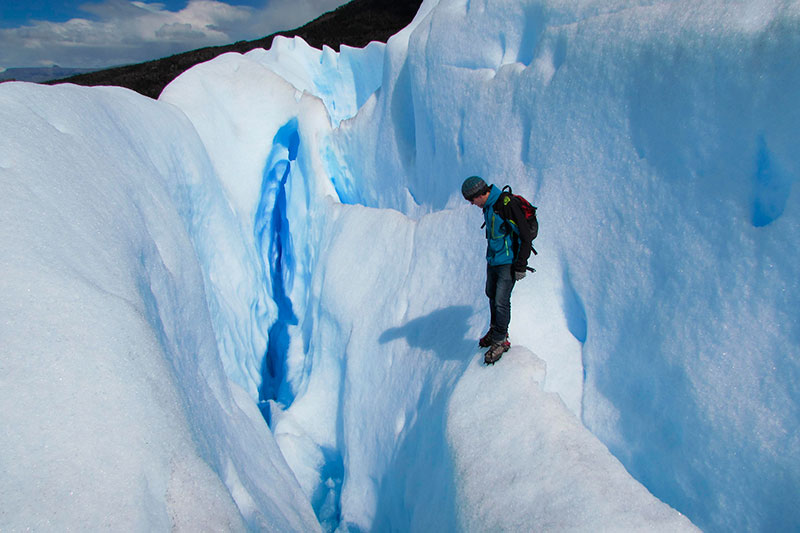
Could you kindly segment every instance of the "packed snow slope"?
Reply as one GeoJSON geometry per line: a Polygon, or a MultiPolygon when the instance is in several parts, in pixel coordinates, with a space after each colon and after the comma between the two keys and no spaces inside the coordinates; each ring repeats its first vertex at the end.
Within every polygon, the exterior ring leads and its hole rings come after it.
{"type": "Polygon", "coordinates": [[[798,228],[800,33],[799,2],[426,1],[412,24],[384,45],[319,52],[297,39],[277,39],[271,50],[221,56],[182,75],[155,102],[122,89],[0,85],[0,276],[4,296],[0,304],[0,422],[7,440],[0,452],[0,528],[180,530],[505,531],[694,530],[721,531],[795,531],[800,525],[796,496],[800,480],[798,228]],[[511,349],[495,367],[483,367],[476,340],[487,328],[481,214],[459,197],[460,182],[471,173],[512,187],[539,207],[536,271],[514,288],[511,349]]]}
{"type": "Polygon", "coordinates": [[[126,531],[272,530],[319,530],[318,522],[250,396],[227,378],[221,363],[204,294],[202,273],[180,214],[189,213],[188,187],[205,183],[213,189],[213,169],[196,132],[179,110],[117,88],[48,87],[12,82],[0,86],[0,240],[3,252],[0,261],[0,332],[0,426],[4,438],[0,452],[0,530],[9,531],[121,530],[126,531]]]}

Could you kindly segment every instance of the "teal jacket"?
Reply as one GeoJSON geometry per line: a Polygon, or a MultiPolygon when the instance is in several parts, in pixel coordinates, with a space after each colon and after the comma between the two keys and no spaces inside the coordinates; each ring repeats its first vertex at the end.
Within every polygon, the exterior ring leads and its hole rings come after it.
{"type": "Polygon", "coordinates": [[[492,184],[490,193],[487,201],[483,208],[485,221],[486,237],[488,242],[486,256],[487,261],[490,266],[507,265],[514,263],[514,248],[513,233],[509,229],[503,218],[498,215],[494,207],[502,192],[498,187],[492,184]]]}

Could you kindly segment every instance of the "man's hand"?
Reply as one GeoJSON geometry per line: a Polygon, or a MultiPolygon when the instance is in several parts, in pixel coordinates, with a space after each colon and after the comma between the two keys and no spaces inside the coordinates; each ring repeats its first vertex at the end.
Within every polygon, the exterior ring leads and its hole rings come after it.
{"type": "Polygon", "coordinates": [[[515,281],[519,281],[526,277],[526,272],[525,270],[521,271],[515,270],[514,273],[514,277],[515,281]]]}

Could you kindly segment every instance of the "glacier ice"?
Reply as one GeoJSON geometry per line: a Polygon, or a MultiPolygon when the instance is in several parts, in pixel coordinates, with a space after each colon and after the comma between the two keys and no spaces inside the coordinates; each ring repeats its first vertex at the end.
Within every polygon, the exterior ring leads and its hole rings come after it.
{"type": "Polygon", "coordinates": [[[797,2],[425,1],[414,22],[384,45],[319,52],[298,39],[277,39],[271,50],[225,55],[185,72],[154,102],[120,90],[2,85],[0,172],[3,185],[3,424],[13,436],[3,451],[2,526],[102,524],[105,508],[120,508],[113,523],[145,530],[213,523],[222,529],[331,530],[641,529],[692,530],[691,521],[704,530],[792,530],[800,521],[793,499],[798,483],[798,328],[797,197],[799,110],[792,87],[800,86],[800,7],[797,2]],[[470,173],[513,186],[540,207],[537,270],[514,289],[511,348],[498,366],[484,369],[474,341],[486,328],[480,216],[460,199],[459,184],[470,173]],[[107,443],[92,437],[99,433],[118,436],[107,443]]]}
{"type": "MultiPolygon", "coordinates": [[[[0,349],[1,424],[3,431],[0,529],[12,531],[81,529],[162,530],[316,530],[320,526],[251,396],[228,379],[222,366],[206,301],[202,274],[181,215],[191,217],[192,185],[214,189],[213,170],[195,129],[178,109],[117,88],[47,87],[12,82],[0,87],[2,201],[0,235],[4,250],[0,267],[2,338],[0,349]]],[[[204,213],[213,214],[216,206],[207,205],[204,213]]]]}

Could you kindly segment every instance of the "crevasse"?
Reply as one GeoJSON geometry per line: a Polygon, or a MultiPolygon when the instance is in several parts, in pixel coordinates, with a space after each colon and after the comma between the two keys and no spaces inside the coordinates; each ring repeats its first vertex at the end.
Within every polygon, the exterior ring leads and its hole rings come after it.
{"type": "MultiPolygon", "coordinates": [[[[603,450],[611,450],[639,484],[706,530],[786,528],[800,523],[788,489],[798,472],[795,453],[775,453],[779,449],[795,450],[797,349],[796,233],[798,221],[793,171],[800,167],[791,140],[797,137],[798,110],[784,89],[798,82],[796,16],[792,9],[767,9],[757,18],[744,6],[721,2],[652,4],[474,2],[466,12],[462,1],[426,2],[416,21],[377,52],[318,53],[296,40],[267,52],[212,61],[178,78],[169,101],[177,102],[210,78],[225,88],[234,64],[245,80],[232,94],[249,103],[213,123],[194,109],[186,110],[207,146],[230,202],[261,249],[252,286],[219,299],[245,309],[260,283],[271,289],[264,324],[277,328],[270,336],[262,399],[273,398],[272,432],[319,517],[330,528],[410,527],[431,522],[436,507],[448,510],[441,527],[459,529],[551,523],[534,512],[568,493],[516,487],[529,501],[509,513],[480,513],[503,497],[512,500],[515,486],[499,472],[493,498],[482,496],[480,461],[464,461],[473,443],[495,446],[460,408],[466,401],[498,438],[517,436],[506,448],[521,451],[515,480],[535,479],[549,465],[568,470],[577,463],[606,473],[603,450]],[[537,274],[515,288],[512,333],[517,350],[507,360],[509,374],[478,374],[467,340],[483,333],[481,242],[475,213],[457,195],[462,178],[477,173],[532,197],[541,217],[537,274]],[[551,422],[582,444],[588,427],[604,446],[566,446],[539,424],[551,422]],[[417,490],[425,472],[451,483],[454,501],[417,490]],[[295,119],[299,156],[291,161],[282,128],[295,119]],[[528,432],[511,422],[531,410],[541,415],[523,420],[528,432]],[[555,454],[537,462],[537,442],[555,454]],[[484,395],[480,387],[503,387],[502,393],[484,395]],[[349,80],[366,71],[369,82],[349,80]],[[567,422],[569,411],[584,425],[567,422]]],[[[579,495],[577,521],[596,526],[593,503],[619,503],[607,493],[579,495]]],[[[647,525],[651,501],[611,515],[631,527],[647,525]]],[[[665,531],[679,523],[658,511],[665,531]]],[[[206,107],[227,103],[214,92],[206,107]]],[[[592,491],[591,474],[577,484],[592,491]]]]}

